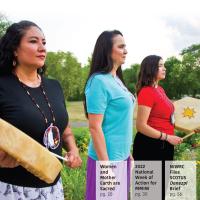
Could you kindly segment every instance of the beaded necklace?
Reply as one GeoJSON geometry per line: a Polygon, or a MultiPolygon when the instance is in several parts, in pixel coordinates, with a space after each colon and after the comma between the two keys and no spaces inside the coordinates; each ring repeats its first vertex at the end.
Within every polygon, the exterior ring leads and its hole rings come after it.
{"type": "Polygon", "coordinates": [[[42,115],[44,119],[46,126],[46,128],[43,139],[43,142],[47,148],[55,149],[59,146],[60,142],[60,134],[59,130],[57,126],[55,126],[55,116],[52,108],[48,98],[46,94],[42,80],[41,78],[41,82],[39,88],[40,88],[46,102],[50,111],[52,118],[53,124],[52,122],[48,128],[48,120],[44,112],[36,101],[34,97],[32,96],[31,95],[30,91],[28,90],[26,85],[20,80],[16,74],[15,74],[20,84],[26,93],[30,98],[33,103],[38,109],[42,115]]]}
{"type": "MultiPolygon", "coordinates": [[[[46,117],[44,112],[36,101],[34,97],[32,97],[29,91],[24,83],[18,78],[18,81],[19,79],[21,85],[25,91],[32,101],[33,103],[38,109],[42,115],[44,119],[44,120],[47,128],[48,124],[48,120],[47,117],[46,117]]],[[[45,100],[47,104],[51,114],[53,122],[54,125],[55,123],[55,116],[52,108],[50,103],[49,102],[48,98],[44,89],[44,87],[42,82],[41,80],[40,88],[44,97],[45,100]]]]}

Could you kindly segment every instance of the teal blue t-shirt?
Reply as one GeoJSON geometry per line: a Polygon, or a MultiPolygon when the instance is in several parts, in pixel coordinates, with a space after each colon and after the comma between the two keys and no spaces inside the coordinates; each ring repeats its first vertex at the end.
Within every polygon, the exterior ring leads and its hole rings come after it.
{"type": "MultiPolygon", "coordinates": [[[[104,135],[106,143],[107,152],[110,160],[126,160],[129,156],[132,143],[133,129],[133,119],[134,99],[133,95],[129,92],[121,81],[116,75],[115,77],[110,73],[106,74],[98,74],[91,76],[87,83],[85,90],[86,100],[87,112],[91,114],[103,114],[102,128],[104,135]]],[[[93,160],[98,160],[96,153],[94,148],[92,138],[89,143],[88,154],[93,160]]]]}

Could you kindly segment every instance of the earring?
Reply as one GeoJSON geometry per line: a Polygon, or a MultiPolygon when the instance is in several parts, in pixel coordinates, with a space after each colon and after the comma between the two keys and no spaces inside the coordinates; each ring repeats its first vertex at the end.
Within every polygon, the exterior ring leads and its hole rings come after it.
{"type": "Polygon", "coordinates": [[[13,67],[15,67],[17,63],[16,64],[16,60],[13,60],[13,67]]]}

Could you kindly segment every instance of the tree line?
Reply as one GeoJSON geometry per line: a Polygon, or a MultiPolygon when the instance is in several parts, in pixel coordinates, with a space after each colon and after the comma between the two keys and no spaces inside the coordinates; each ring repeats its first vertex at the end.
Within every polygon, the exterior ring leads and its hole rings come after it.
{"type": "MultiPolygon", "coordinates": [[[[200,96],[200,44],[194,44],[180,51],[180,58],[174,57],[167,58],[165,65],[167,72],[166,79],[160,83],[165,90],[168,96],[172,99],[179,99],[185,96],[190,96],[199,98],[200,96]]],[[[66,100],[71,101],[79,101],[83,99],[84,89],[85,83],[88,75],[91,58],[88,58],[88,63],[83,67],[76,57],[70,52],[57,51],[59,52],[48,52],[46,62],[47,67],[46,74],[47,77],[59,80],[63,89],[66,100]]],[[[135,94],[136,85],[138,72],[139,72],[140,64],[134,64],[129,67],[123,70],[123,75],[125,83],[129,90],[134,94],[135,94]]],[[[4,34],[6,29],[11,23],[4,16],[0,14],[0,37],[4,34]]]]}
{"type": "MultiPolygon", "coordinates": [[[[166,80],[159,82],[165,90],[168,96],[172,99],[179,99],[185,96],[190,96],[200,98],[200,44],[194,44],[182,50],[180,54],[181,58],[171,57],[166,59],[165,66],[167,71],[166,80]]],[[[72,53],[68,52],[48,52],[46,62],[47,66],[47,76],[59,80],[63,88],[65,97],[69,101],[73,100],[75,101],[83,99],[84,88],[86,80],[88,75],[91,58],[88,59],[88,64],[82,67],[78,60],[72,53]]],[[[124,81],[129,90],[135,95],[136,89],[136,85],[140,64],[133,64],[128,68],[124,69],[123,72],[124,81]]]]}
{"type": "MultiPolygon", "coordinates": [[[[165,80],[161,81],[160,84],[165,90],[168,96],[172,99],[179,99],[185,96],[190,96],[198,98],[200,98],[200,44],[194,44],[184,49],[180,52],[180,58],[174,57],[170,57],[165,60],[166,73],[167,71],[165,80]]],[[[134,64],[129,68],[124,70],[123,73],[125,82],[130,91],[134,92],[135,94],[135,84],[136,86],[138,71],[139,73],[140,64],[134,64]]]]}

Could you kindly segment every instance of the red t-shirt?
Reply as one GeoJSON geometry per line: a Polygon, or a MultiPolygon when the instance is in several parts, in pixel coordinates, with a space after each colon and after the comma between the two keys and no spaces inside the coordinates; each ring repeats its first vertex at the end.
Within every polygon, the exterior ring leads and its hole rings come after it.
{"type": "Polygon", "coordinates": [[[151,127],[168,134],[173,135],[174,133],[174,125],[171,124],[170,119],[174,111],[174,107],[171,101],[167,97],[163,88],[159,86],[156,88],[149,86],[145,87],[143,87],[140,91],[138,95],[138,105],[142,105],[147,106],[151,108],[151,110],[147,123],[151,127]]]}

